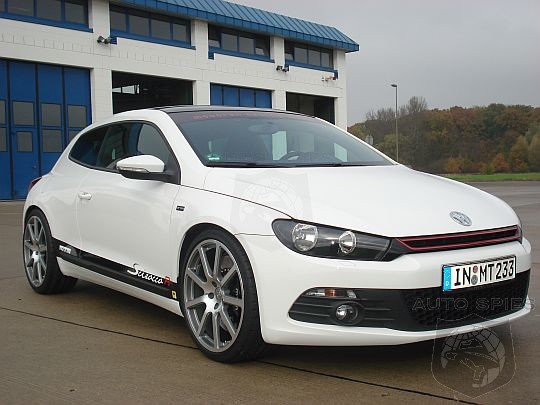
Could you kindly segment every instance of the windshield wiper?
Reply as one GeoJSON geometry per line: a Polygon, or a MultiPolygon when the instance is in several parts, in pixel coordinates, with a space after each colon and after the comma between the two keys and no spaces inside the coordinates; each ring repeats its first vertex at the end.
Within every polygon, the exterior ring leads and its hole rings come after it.
{"type": "Polygon", "coordinates": [[[269,163],[249,162],[239,162],[234,161],[230,162],[208,162],[206,166],[211,167],[247,168],[260,168],[291,167],[291,165],[286,165],[269,163]]]}
{"type": "Polygon", "coordinates": [[[300,163],[293,166],[296,167],[343,167],[362,166],[371,166],[367,164],[358,163],[336,162],[328,162],[326,163],[300,163]]]}

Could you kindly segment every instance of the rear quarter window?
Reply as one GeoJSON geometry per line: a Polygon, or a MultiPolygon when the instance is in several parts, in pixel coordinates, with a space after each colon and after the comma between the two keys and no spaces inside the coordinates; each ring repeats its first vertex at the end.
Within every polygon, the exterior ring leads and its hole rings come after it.
{"type": "Polygon", "coordinates": [[[83,134],[76,142],[72,148],[70,154],[71,159],[89,166],[96,166],[98,156],[105,134],[107,131],[107,127],[101,127],[83,134]]]}

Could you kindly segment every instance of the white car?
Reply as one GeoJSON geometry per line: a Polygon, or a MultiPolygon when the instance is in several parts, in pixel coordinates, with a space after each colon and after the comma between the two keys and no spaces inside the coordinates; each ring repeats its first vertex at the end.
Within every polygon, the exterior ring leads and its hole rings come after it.
{"type": "Polygon", "coordinates": [[[308,345],[387,345],[409,343],[500,324],[521,317],[530,311],[527,294],[531,262],[531,245],[522,235],[519,218],[506,203],[473,187],[406,168],[346,132],[322,120],[290,112],[220,107],[168,107],[124,112],[84,129],[69,145],[49,174],[32,182],[24,210],[24,267],[32,289],[44,294],[68,291],[79,278],[127,293],[185,317],[188,330],[202,352],[216,361],[230,362],[259,357],[267,344],[308,345]]]}

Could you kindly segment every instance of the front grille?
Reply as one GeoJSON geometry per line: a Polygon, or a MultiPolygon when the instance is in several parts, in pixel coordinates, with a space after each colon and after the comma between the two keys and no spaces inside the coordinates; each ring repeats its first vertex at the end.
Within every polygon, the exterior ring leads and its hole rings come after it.
{"type": "Polygon", "coordinates": [[[466,323],[465,318],[473,315],[488,319],[495,318],[522,309],[526,300],[529,281],[529,272],[524,273],[518,273],[516,279],[476,288],[468,288],[451,292],[443,292],[440,287],[414,290],[404,290],[404,301],[413,319],[417,324],[427,328],[432,328],[436,326],[438,320],[444,320],[452,323],[466,323]]]}
{"type": "Polygon", "coordinates": [[[470,316],[478,316],[484,319],[495,319],[518,311],[525,306],[529,282],[530,271],[517,273],[515,279],[483,286],[469,288],[452,292],[444,292],[441,287],[414,289],[354,289],[357,298],[317,297],[301,295],[293,304],[289,312],[291,318],[300,321],[321,324],[341,325],[334,316],[336,308],[343,303],[354,303],[361,308],[362,315],[355,324],[346,326],[387,328],[406,331],[421,331],[437,329],[437,323],[443,321],[445,328],[460,326],[476,322],[470,316]]]}
{"type": "Polygon", "coordinates": [[[491,245],[518,240],[522,237],[520,228],[516,226],[480,231],[461,233],[400,238],[396,239],[411,251],[416,252],[438,251],[443,250],[464,248],[491,245]]]}

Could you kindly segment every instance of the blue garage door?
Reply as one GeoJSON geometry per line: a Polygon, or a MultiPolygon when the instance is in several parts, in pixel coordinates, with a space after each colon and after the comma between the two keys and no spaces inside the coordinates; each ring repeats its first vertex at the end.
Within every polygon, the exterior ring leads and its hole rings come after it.
{"type": "Polygon", "coordinates": [[[75,134],[90,123],[90,92],[89,71],[85,69],[67,68],[59,66],[0,60],[0,199],[22,199],[26,197],[28,185],[31,180],[49,172],[65,147],[75,134]]]}
{"type": "Polygon", "coordinates": [[[271,91],[251,88],[238,87],[215,84],[211,84],[211,105],[237,106],[244,107],[272,108],[271,97],[271,91]]]}

